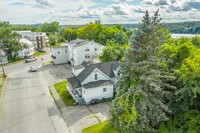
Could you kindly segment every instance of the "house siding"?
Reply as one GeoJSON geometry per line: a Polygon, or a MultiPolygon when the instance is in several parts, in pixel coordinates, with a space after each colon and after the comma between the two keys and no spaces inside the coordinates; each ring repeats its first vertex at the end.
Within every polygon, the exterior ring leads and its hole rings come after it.
{"type": "Polygon", "coordinates": [[[94,70],[81,84],[83,85],[93,81],[106,80],[111,80],[109,78],[104,75],[106,74],[103,74],[100,70],[96,69],[94,69],[94,70]],[[95,74],[97,74],[97,80],[95,80],[95,74]]]}
{"type": "Polygon", "coordinates": [[[97,55],[104,47],[102,45],[91,42],[88,42],[88,43],[78,47],[74,47],[73,51],[74,55],[73,54],[74,62],[74,66],[79,65],[85,61],[87,62],[91,62],[92,64],[92,60],[96,54],[97,55]],[[86,59],[85,56],[88,55],[91,57],[86,59]],[[85,49],[89,49],[89,51],[85,51],[85,49]]]}
{"type": "Polygon", "coordinates": [[[113,85],[109,85],[105,86],[101,86],[94,88],[84,89],[86,88],[82,87],[82,96],[86,102],[86,104],[90,104],[90,101],[93,99],[98,99],[100,100],[104,98],[112,98],[113,96],[113,85]],[[103,88],[106,88],[106,92],[103,92],[103,88]]]}
{"type": "Polygon", "coordinates": [[[57,64],[63,64],[68,62],[68,54],[67,47],[58,47],[60,48],[56,47],[58,48],[53,48],[52,50],[52,54],[57,58],[54,59],[54,63],[57,64]],[[67,54],[66,52],[67,50],[67,54]]]}

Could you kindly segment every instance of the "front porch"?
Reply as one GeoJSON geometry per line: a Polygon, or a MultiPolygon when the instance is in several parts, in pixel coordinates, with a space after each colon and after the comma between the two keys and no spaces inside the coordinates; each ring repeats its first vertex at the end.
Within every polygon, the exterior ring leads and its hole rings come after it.
{"type": "Polygon", "coordinates": [[[84,98],[82,98],[81,91],[82,93],[82,88],[74,88],[69,84],[67,84],[66,87],[69,92],[73,98],[76,102],[77,103],[80,105],[85,105],[86,104],[86,100],[85,102],[84,98]]]}

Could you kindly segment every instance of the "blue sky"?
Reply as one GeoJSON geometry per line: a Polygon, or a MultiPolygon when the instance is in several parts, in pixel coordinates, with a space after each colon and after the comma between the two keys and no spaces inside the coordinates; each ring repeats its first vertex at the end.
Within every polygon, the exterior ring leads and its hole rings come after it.
{"type": "Polygon", "coordinates": [[[8,21],[13,24],[32,24],[48,22],[57,21],[61,24],[85,24],[92,21],[99,20],[103,23],[109,24],[124,23],[137,23],[141,20],[144,13],[147,9],[151,13],[159,9],[164,22],[171,22],[194,21],[200,21],[200,0],[0,0],[0,21],[8,21]]]}

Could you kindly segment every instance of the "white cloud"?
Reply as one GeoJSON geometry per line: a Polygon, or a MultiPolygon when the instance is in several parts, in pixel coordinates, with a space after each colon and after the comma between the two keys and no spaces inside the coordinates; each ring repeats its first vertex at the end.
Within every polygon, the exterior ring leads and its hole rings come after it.
{"type": "Polygon", "coordinates": [[[131,2],[135,0],[133,0],[112,0],[115,2],[131,2]]]}
{"type": "Polygon", "coordinates": [[[200,0],[143,0],[142,4],[150,5],[161,6],[169,10],[166,11],[172,11],[170,12],[177,11],[188,11],[193,10],[195,9],[200,11],[200,0]]]}
{"type": "Polygon", "coordinates": [[[200,16],[199,12],[200,10],[200,0],[143,0],[142,5],[135,5],[131,3],[126,2],[134,2],[134,0],[113,0],[108,2],[106,6],[105,2],[108,0],[99,0],[97,3],[96,0],[44,0],[0,0],[0,6],[1,6],[0,10],[1,14],[0,15],[0,21],[9,21],[12,23],[30,24],[31,23],[41,23],[53,21],[57,21],[63,24],[84,24],[96,20],[100,20],[104,23],[135,23],[141,20],[144,13],[147,9],[151,13],[159,8],[160,8],[160,13],[163,20],[169,22],[195,20],[199,20],[200,16]],[[115,3],[120,2],[122,3],[115,3]]]}

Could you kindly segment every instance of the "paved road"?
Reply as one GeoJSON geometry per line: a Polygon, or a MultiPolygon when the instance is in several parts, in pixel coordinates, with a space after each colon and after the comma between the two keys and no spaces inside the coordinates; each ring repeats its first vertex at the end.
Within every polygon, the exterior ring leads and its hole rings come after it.
{"type": "MultiPolygon", "coordinates": [[[[3,96],[0,102],[0,133],[69,133],[68,129],[65,123],[50,94],[49,93],[48,86],[49,84],[46,79],[43,71],[36,72],[34,73],[28,72],[30,66],[33,65],[38,66],[42,65],[41,59],[37,61],[27,64],[21,63],[10,66],[5,66],[5,70],[8,75],[8,77],[4,91],[3,96]]],[[[50,54],[49,54],[42,57],[46,60],[50,59],[50,54]]]]}

